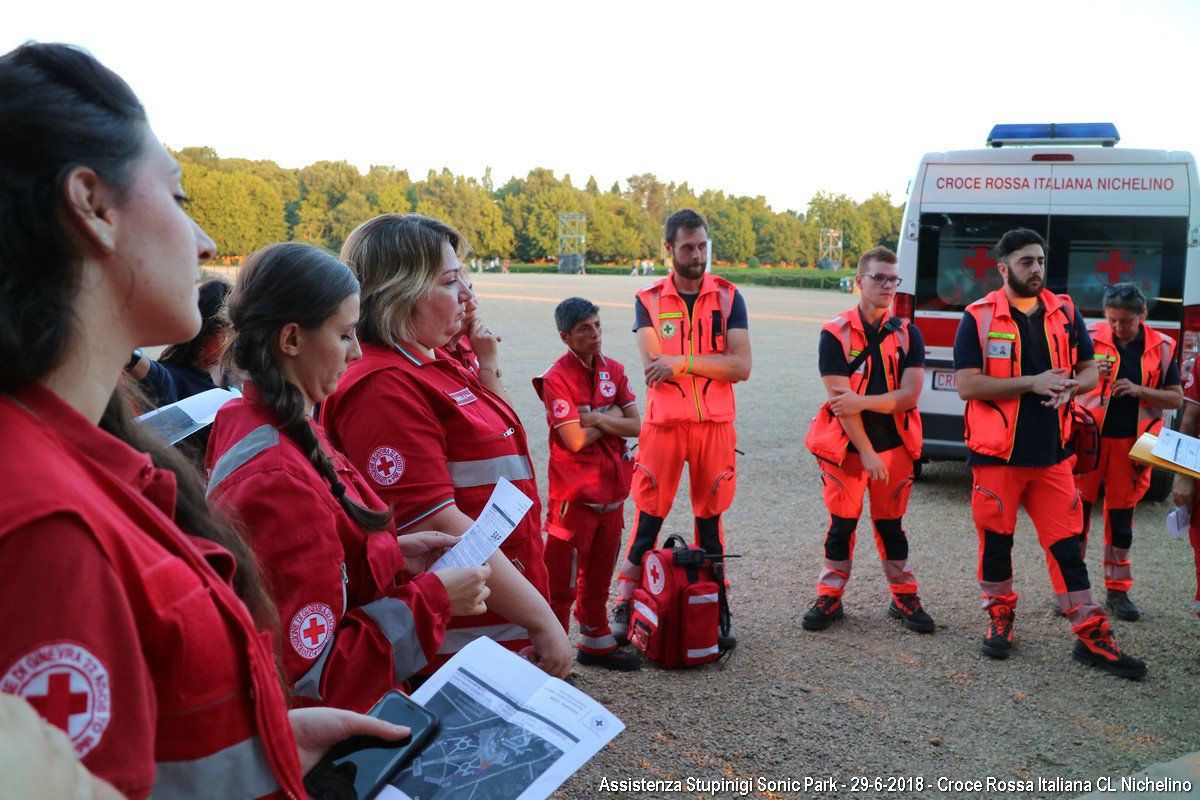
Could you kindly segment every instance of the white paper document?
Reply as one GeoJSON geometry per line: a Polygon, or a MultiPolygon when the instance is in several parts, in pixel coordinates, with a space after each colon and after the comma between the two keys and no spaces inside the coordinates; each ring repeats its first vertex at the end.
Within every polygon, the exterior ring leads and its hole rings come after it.
{"type": "Polygon", "coordinates": [[[190,435],[212,423],[218,410],[227,402],[241,396],[238,391],[215,388],[154,410],[135,418],[134,422],[147,428],[168,444],[173,445],[190,435]]]}
{"type": "Polygon", "coordinates": [[[1164,426],[1158,434],[1158,440],[1152,451],[1153,455],[1193,471],[1200,472],[1200,441],[1195,438],[1181,434],[1164,426]]]}
{"type": "Polygon", "coordinates": [[[439,718],[440,728],[423,751],[376,796],[381,800],[449,800],[454,797],[481,800],[544,800],[622,730],[626,726],[604,707],[579,690],[553,677],[489,639],[479,638],[460,651],[411,696],[439,718]]]}
{"type": "Polygon", "coordinates": [[[1183,506],[1177,506],[1174,510],[1169,513],[1166,518],[1166,527],[1167,533],[1171,538],[1176,539],[1184,535],[1188,531],[1190,523],[1190,513],[1189,509],[1183,506]]]}
{"type": "Polygon", "coordinates": [[[511,533],[531,507],[534,502],[507,479],[501,477],[481,514],[464,534],[459,542],[434,563],[429,571],[434,572],[447,567],[470,567],[482,565],[511,533]]]}

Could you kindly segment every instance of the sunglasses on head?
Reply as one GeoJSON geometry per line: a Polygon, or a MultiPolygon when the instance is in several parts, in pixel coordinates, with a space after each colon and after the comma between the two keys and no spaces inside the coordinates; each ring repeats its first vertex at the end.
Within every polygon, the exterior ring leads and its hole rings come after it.
{"type": "Polygon", "coordinates": [[[1129,284],[1117,284],[1109,285],[1106,289],[1104,295],[1105,299],[1114,298],[1127,299],[1135,297],[1142,297],[1142,293],[1139,287],[1129,284]]]}

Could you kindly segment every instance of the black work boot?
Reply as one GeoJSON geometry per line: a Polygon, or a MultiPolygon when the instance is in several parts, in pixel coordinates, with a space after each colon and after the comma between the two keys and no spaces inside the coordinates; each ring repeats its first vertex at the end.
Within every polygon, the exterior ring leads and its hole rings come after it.
{"type": "Polygon", "coordinates": [[[929,614],[922,608],[921,601],[916,593],[907,593],[894,596],[888,608],[889,615],[902,620],[905,627],[910,630],[923,633],[933,633],[936,626],[929,614]]]}
{"type": "Polygon", "coordinates": [[[1112,590],[1108,590],[1105,605],[1119,619],[1125,621],[1138,621],[1142,615],[1140,609],[1128,596],[1127,592],[1112,590]]]}
{"type": "Polygon", "coordinates": [[[582,650],[577,651],[577,660],[581,665],[592,666],[600,666],[610,670],[619,671],[638,671],[641,666],[641,656],[637,651],[630,648],[617,648],[607,653],[601,654],[589,653],[582,650]]]}
{"type": "Polygon", "coordinates": [[[825,629],[836,620],[843,618],[844,610],[840,597],[821,593],[802,619],[802,627],[807,630],[816,631],[825,629]]]}
{"type": "Polygon", "coordinates": [[[611,632],[619,646],[629,645],[628,633],[631,610],[631,600],[619,600],[614,606],[610,623],[611,632]]]}

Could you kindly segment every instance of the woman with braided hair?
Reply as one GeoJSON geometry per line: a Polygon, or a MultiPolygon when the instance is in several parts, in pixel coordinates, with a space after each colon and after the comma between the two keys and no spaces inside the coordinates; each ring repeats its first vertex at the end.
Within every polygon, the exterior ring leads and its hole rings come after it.
{"type": "Polygon", "coordinates": [[[234,363],[248,375],[244,397],[223,406],[214,423],[207,456],[209,501],[241,522],[267,576],[280,615],[284,667],[295,705],[330,705],[362,711],[427,664],[440,648],[450,616],[485,612],[489,567],[451,568],[417,575],[458,538],[438,532],[417,532],[397,539],[390,511],[348,461],[332,447],[312,419],[313,408],[334,390],[341,375],[361,354],[355,333],[359,312],[359,285],[351,271],[328,252],[300,242],[268,246],[247,258],[227,306],[234,333],[231,350],[234,363]]]}

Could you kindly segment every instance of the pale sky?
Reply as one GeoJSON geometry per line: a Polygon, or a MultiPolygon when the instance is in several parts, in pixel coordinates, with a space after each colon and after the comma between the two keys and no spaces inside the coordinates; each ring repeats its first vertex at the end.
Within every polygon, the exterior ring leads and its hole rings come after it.
{"type": "Polygon", "coordinates": [[[419,180],[431,168],[480,177],[489,165],[497,186],[540,165],[583,185],[591,173],[604,189],[636,173],[651,172],[663,180],[765,197],[776,210],[803,210],[815,190],[844,192],[859,200],[883,190],[900,202],[923,152],[981,147],[993,123],[1114,121],[1125,146],[1200,152],[1200,92],[1194,59],[1200,42],[1200,3],[1193,0],[1060,1],[760,2],[494,2],[226,2],[40,2],[9,3],[0,26],[0,52],[28,39],[82,44],[127,80],[144,102],[158,137],[171,147],[210,145],[222,156],[271,159],[288,168],[323,159],[398,166],[419,180]]]}

